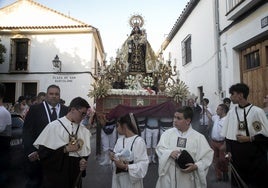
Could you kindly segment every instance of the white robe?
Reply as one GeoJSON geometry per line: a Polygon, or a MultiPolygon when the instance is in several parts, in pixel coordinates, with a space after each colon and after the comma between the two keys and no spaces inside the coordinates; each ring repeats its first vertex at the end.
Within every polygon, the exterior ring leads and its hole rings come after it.
{"type": "MultiPolygon", "coordinates": [[[[248,111],[250,107],[252,105],[245,107],[246,113],[248,112],[247,116],[246,116],[249,133],[249,136],[253,136],[257,134],[262,134],[267,137],[268,137],[268,121],[264,112],[262,109],[256,106],[252,106],[252,107],[249,112],[248,111]],[[261,127],[259,127],[255,126],[257,125],[261,127]]],[[[246,131],[244,131],[238,130],[238,121],[235,109],[237,107],[237,111],[238,115],[240,121],[244,121],[244,109],[237,106],[234,107],[229,111],[223,124],[223,128],[221,134],[223,136],[231,140],[237,140],[235,135],[240,134],[246,136],[246,131]]]]}
{"type": "MultiPolygon", "coordinates": [[[[146,149],[145,141],[141,137],[137,137],[133,145],[132,151],[129,159],[134,161],[134,163],[128,165],[128,172],[123,172],[116,174],[115,172],[116,168],[113,164],[114,170],[113,168],[112,188],[143,188],[143,179],[145,176],[147,172],[149,161],[146,149]]],[[[125,138],[124,144],[124,148],[128,148],[130,151],[133,141],[137,135],[134,135],[134,136],[126,138],[127,137],[119,137],[116,143],[114,150],[115,153],[120,153],[123,149],[123,141],[125,138]]]]}
{"type": "MultiPolygon", "coordinates": [[[[40,144],[48,148],[55,150],[69,143],[69,135],[68,133],[57,119],[47,125],[43,131],[41,133],[33,144],[38,150],[40,144]]],[[[84,142],[82,149],[77,152],[69,152],[69,156],[79,157],[79,155],[84,157],[88,156],[91,152],[90,141],[91,134],[88,129],[84,126],[80,125],[77,135],[77,139],[82,139],[84,142]]],[[[66,118],[67,117],[63,117],[59,119],[62,122],[69,132],[69,133],[76,132],[78,125],[78,124],[73,123],[66,118]]]]}
{"type": "Polygon", "coordinates": [[[176,127],[169,129],[163,133],[157,146],[156,151],[159,158],[159,177],[157,183],[156,188],[207,188],[206,177],[208,169],[212,162],[213,158],[213,151],[210,147],[205,137],[190,127],[187,132],[181,133],[176,127]],[[194,160],[198,168],[196,171],[189,173],[185,173],[181,171],[179,167],[175,164],[175,160],[169,156],[175,150],[187,150],[190,154],[194,160]],[[187,140],[185,148],[177,147],[177,143],[178,137],[186,138],[187,140]]]}

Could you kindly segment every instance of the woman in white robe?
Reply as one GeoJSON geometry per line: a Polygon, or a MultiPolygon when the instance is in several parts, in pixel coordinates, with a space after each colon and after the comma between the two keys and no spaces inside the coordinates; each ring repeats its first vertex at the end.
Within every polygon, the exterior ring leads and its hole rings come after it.
{"type": "Polygon", "coordinates": [[[111,159],[113,162],[113,169],[112,188],[143,188],[143,179],[147,172],[149,162],[146,150],[145,142],[142,137],[138,136],[139,134],[139,129],[137,125],[137,121],[133,114],[131,113],[120,118],[117,124],[117,130],[119,134],[124,135],[118,138],[114,149],[111,155],[111,159]]]}
{"type": "Polygon", "coordinates": [[[207,188],[206,180],[206,176],[210,165],[211,165],[213,157],[213,152],[204,136],[193,129],[190,124],[193,113],[191,107],[184,107],[175,112],[174,118],[174,127],[169,129],[163,133],[157,146],[156,151],[159,158],[159,178],[157,182],[156,188],[207,188]],[[182,150],[186,150],[190,154],[194,161],[194,163],[190,163],[186,164],[186,169],[182,169],[175,163],[175,159],[179,156],[182,150]]]}

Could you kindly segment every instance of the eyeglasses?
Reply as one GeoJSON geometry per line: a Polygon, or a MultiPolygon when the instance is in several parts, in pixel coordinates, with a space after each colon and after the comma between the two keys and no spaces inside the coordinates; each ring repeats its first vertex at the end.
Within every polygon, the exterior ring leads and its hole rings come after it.
{"type": "Polygon", "coordinates": [[[81,116],[84,117],[86,116],[87,112],[83,112],[78,109],[76,109],[79,113],[80,111],[81,116]]]}

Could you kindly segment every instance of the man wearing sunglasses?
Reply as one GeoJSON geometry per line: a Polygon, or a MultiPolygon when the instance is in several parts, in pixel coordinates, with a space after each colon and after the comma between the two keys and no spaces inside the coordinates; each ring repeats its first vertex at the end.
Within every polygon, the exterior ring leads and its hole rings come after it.
{"type": "Polygon", "coordinates": [[[48,124],[42,132],[34,143],[34,146],[38,149],[39,159],[43,167],[43,172],[44,178],[43,182],[42,187],[62,187],[66,188],[81,187],[82,183],[81,177],[85,174],[85,170],[87,166],[87,159],[91,151],[90,143],[90,139],[91,135],[89,131],[85,126],[81,126],[80,124],[83,119],[86,115],[87,111],[90,107],[87,101],[80,97],[76,97],[71,101],[67,115],[59,119],[48,124]]]}

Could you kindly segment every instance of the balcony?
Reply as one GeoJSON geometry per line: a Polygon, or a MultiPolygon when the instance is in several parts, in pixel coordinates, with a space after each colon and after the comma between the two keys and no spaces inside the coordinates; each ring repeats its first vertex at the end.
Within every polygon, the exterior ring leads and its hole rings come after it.
{"type": "Polygon", "coordinates": [[[228,20],[236,20],[237,18],[251,9],[262,0],[226,0],[226,7],[227,13],[226,15],[228,20]]]}

